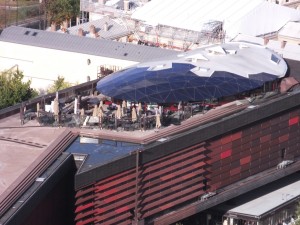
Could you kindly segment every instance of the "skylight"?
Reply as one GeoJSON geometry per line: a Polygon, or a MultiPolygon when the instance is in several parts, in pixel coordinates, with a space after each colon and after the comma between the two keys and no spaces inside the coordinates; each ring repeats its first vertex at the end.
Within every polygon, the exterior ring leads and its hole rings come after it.
{"type": "Polygon", "coordinates": [[[279,64],[280,60],[281,59],[276,56],[277,55],[272,54],[271,57],[271,61],[277,64],[279,64]]]}

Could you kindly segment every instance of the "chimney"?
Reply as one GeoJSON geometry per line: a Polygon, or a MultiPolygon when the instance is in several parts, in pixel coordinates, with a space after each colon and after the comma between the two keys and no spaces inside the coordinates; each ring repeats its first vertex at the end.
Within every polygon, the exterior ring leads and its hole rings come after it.
{"type": "Polygon", "coordinates": [[[83,36],[83,30],[84,29],[80,28],[78,30],[78,36],[83,36]]]}
{"type": "Polygon", "coordinates": [[[267,45],[269,41],[269,39],[265,37],[264,38],[264,45],[267,45]]]}
{"type": "Polygon", "coordinates": [[[284,48],[287,42],[285,41],[281,41],[281,48],[284,48]]]}
{"type": "Polygon", "coordinates": [[[108,23],[106,22],[105,21],[103,29],[104,31],[108,31],[108,23]]]}
{"type": "Polygon", "coordinates": [[[129,11],[129,0],[124,0],[124,10],[125,12],[129,11]]]}
{"type": "Polygon", "coordinates": [[[99,37],[99,35],[96,31],[96,29],[94,25],[91,25],[90,28],[90,36],[95,38],[99,37]]]}
{"type": "Polygon", "coordinates": [[[56,24],[57,23],[53,22],[51,24],[51,31],[56,31],[56,24]]]}

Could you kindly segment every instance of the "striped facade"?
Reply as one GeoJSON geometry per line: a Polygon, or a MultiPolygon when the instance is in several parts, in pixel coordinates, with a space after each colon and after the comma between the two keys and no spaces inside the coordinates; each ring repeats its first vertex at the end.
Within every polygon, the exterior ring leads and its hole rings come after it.
{"type": "Polygon", "coordinates": [[[208,192],[216,192],[220,189],[236,182],[274,167],[284,160],[293,160],[300,155],[300,137],[299,124],[300,111],[299,107],[283,113],[279,113],[273,116],[209,139],[146,163],[139,162],[139,167],[126,170],[111,176],[98,180],[91,184],[78,190],[76,196],[76,225],[95,224],[131,224],[137,217],[140,222],[135,224],[151,224],[154,218],[164,215],[179,208],[200,200],[201,196],[208,192]]]}

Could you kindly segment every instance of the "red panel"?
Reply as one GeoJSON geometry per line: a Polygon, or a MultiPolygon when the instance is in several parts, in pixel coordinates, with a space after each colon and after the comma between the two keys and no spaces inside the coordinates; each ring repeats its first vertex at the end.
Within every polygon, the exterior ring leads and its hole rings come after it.
{"type": "Polygon", "coordinates": [[[205,163],[201,161],[199,163],[199,159],[200,161],[202,157],[202,153],[199,157],[197,156],[193,157],[183,161],[179,162],[178,163],[171,166],[166,166],[165,164],[161,164],[160,166],[160,170],[158,170],[154,172],[143,175],[143,179],[146,180],[152,179],[156,177],[162,177],[166,174],[176,171],[176,174],[179,175],[183,173],[182,171],[187,172],[185,171],[193,169],[189,166],[192,165],[194,165],[194,169],[196,167],[205,165],[205,163]]]}
{"type": "Polygon", "coordinates": [[[269,135],[262,136],[260,139],[260,142],[263,143],[269,141],[271,138],[271,134],[267,134],[269,135]]]}
{"type": "MultiPolygon", "coordinates": [[[[187,189],[183,191],[184,193],[181,192],[179,193],[183,195],[179,197],[177,193],[177,198],[173,199],[172,202],[175,205],[179,204],[188,200],[191,199],[198,197],[205,192],[202,190],[196,190],[196,188],[195,187],[191,187],[191,192],[187,192],[188,189],[187,189]],[[183,196],[185,197],[182,197],[183,196]]],[[[152,215],[156,213],[161,212],[161,208],[160,207],[167,209],[169,205],[168,202],[165,206],[155,207],[148,211],[148,209],[143,216],[144,218],[152,215]]]]}
{"type": "Polygon", "coordinates": [[[84,220],[79,221],[75,224],[78,225],[85,225],[91,223],[95,221],[95,218],[91,217],[91,218],[84,220]]]}
{"type": "Polygon", "coordinates": [[[279,143],[281,143],[288,140],[289,138],[289,134],[286,134],[279,137],[279,143]]]}
{"type": "Polygon", "coordinates": [[[240,173],[241,169],[241,167],[237,167],[237,168],[230,170],[230,175],[233,176],[239,173],[240,173]]]}
{"type": "Polygon", "coordinates": [[[155,182],[148,182],[146,181],[143,186],[143,196],[146,196],[150,194],[158,191],[169,187],[179,183],[181,182],[185,182],[185,180],[190,179],[188,178],[194,177],[193,179],[195,183],[200,182],[201,178],[202,180],[201,175],[204,171],[201,169],[194,172],[190,172],[187,174],[183,176],[179,176],[167,182],[162,183],[162,182],[157,183],[155,182]]]}
{"type": "Polygon", "coordinates": [[[230,142],[231,142],[231,135],[230,135],[223,137],[221,140],[222,145],[226,144],[230,142]]]}
{"type": "Polygon", "coordinates": [[[81,205],[76,208],[75,213],[77,213],[83,210],[94,206],[94,203],[92,202],[84,205],[81,205]]]}
{"type": "Polygon", "coordinates": [[[102,180],[96,183],[97,189],[102,190],[101,187],[105,187],[105,185],[103,185],[111,181],[116,181],[121,180],[119,179],[126,177],[124,178],[128,177],[127,178],[132,176],[135,177],[135,170],[131,169],[133,170],[128,170],[124,172],[116,174],[116,175],[109,177],[104,180],[102,180]]]}
{"type": "Polygon", "coordinates": [[[81,196],[94,191],[94,187],[95,186],[91,185],[86,188],[80,190],[76,192],[76,196],[75,197],[77,198],[81,196]]]}
{"type": "Polygon", "coordinates": [[[116,207],[121,207],[126,205],[129,208],[133,208],[134,206],[135,195],[133,195],[131,196],[118,201],[119,202],[108,205],[105,205],[105,207],[103,207],[103,203],[102,205],[98,205],[98,203],[102,203],[103,202],[97,201],[96,202],[95,206],[99,208],[96,209],[100,209],[99,211],[95,210],[95,215],[98,215],[106,213],[107,215],[107,213],[116,209],[116,207]],[[103,208],[101,208],[102,206],[103,208]]]}
{"type": "Polygon", "coordinates": [[[173,206],[174,206],[174,203],[170,202],[172,203],[169,203],[160,207],[158,207],[162,210],[164,210],[173,206]]]}
{"type": "Polygon", "coordinates": [[[159,163],[155,164],[154,164],[151,162],[150,164],[146,164],[143,169],[143,173],[148,174],[146,173],[150,173],[155,170],[160,169],[163,167],[165,167],[165,168],[177,166],[177,164],[183,163],[194,158],[194,160],[198,159],[202,159],[205,158],[205,155],[201,153],[203,151],[198,151],[199,149],[197,151],[195,150],[188,152],[182,155],[177,155],[179,156],[174,155],[174,157],[164,157],[164,160],[159,163]],[[179,162],[180,163],[177,163],[175,162],[179,162]],[[175,163],[175,165],[173,164],[175,163]]]}
{"type": "Polygon", "coordinates": [[[86,202],[87,202],[91,201],[94,197],[94,193],[90,193],[89,195],[86,195],[77,199],[76,200],[75,204],[76,206],[81,204],[81,205],[85,203],[86,202]]]}
{"type": "Polygon", "coordinates": [[[227,143],[222,146],[222,151],[224,151],[228,149],[232,149],[232,142],[231,141],[227,143]]]}
{"type": "Polygon", "coordinates": [[[118,192],[118,189],[114,188],[112,188],[104,192],[104,195],[107,196],[115,193],[118,192]]]}
{"type": "Polygon", "coordinates": [[[231,156],[232,152],[232,150],[230,149],[228,150],[227,150],[221,153],[220,155],[221,159],[224,159],[231,156]]]}
{"type": "Polygon", "coordinates": [[[100,185],[100,184],[98,185],[97,183],[97,186],[95,190],[95,192],[103,191],[103,190],[112,188],[114,186],[118,185],[123,182],[129,181],[131,179],[135,178],[135,174],[132,174],[125,176],[121,178],[111,181],[108,183],[100,185]]]}
{"type": "Polygon", "coordinates": [[[108,198],[103,199],[103,200],[105,203],[109,203],[118,199],[126,196],[132,194],[133,191],[126,191],[124,192],[123,192],[117,195],[112,196],[108,198]]]}
{"type": "Polygon", "coordinates": [[[191,154],[189,153],[195,154],[199,154],[199,152],[202,152],[206,150],[203,146],[205,144],[201,143],[196,145],[195,145],[185,149],[179,151],[171,154],[171,155],[166,156],[162,158],[160,158],[151,162],[150,162],[143,166],[145,170],[150,167],[151,168],[155,165],[163,163],[164,164],[170,160],[171,159],[173,159],[177,157],[180,158],[185,157],[186,154],[191,154]]]}
{"type": "Polygon", "coordinates": [[[106,211],[105,210],[104,208],[100,208],[98,207],[94,210],[95,214],[100,214],[106,211]]]}
{"type": "Polygon", "coordinates": [[[174,177],[174,176],[171,172],[171,174],[166,175],[160,178],[163,182],[164,181],[170,179],[174,177]]]}
{"type": "Polygon", "coordinates": [[[241,130],[240,132],[238,132],[234,134],[232,134],[232,141],[236,140],[241,138],[242,134],[241,130]]]}
{"type": "Polygon", "coordinates": [[[75,221],[77,221],[85,217],[87,217],[94,214],[95,211],[93,210],[88,210],[83,213],[78,213],[75,218],[75,221]]]}
{"type": "Polygon", "coordinates": [[[119,208],[115,210],[117,213],[121,213],[125,211],[128,211],[130,209],[126,206],[119,208]]]}
{"type": "Polygon", "coordinates": [[[291,126],[298,123],[299,121],[299,116],[295,116],[297,117],[294,117],[290,119],[289,120],[289,126],[291,126]]]}

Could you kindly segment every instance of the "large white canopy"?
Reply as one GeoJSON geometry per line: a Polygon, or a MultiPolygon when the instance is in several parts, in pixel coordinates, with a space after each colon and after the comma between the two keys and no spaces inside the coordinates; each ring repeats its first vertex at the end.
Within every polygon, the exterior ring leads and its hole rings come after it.
{"type": "Polygon", "coordinates": [[[205,24],[211,21],[219,21],[224,22],[224,28],[228,37],[232,38],[239,33],[241,33],[253,36],[257,36],[277,31],[289,21],[300,21],[300,11],[290,8],[282,6],[262,0],[222,0],[224,1],[214,0],[153,0],[142,7],[137,9],[132,15],[132,19],[140,20],[151,25],[163,25],[197,31],[201,31],[204,24],[205,24]]]}

